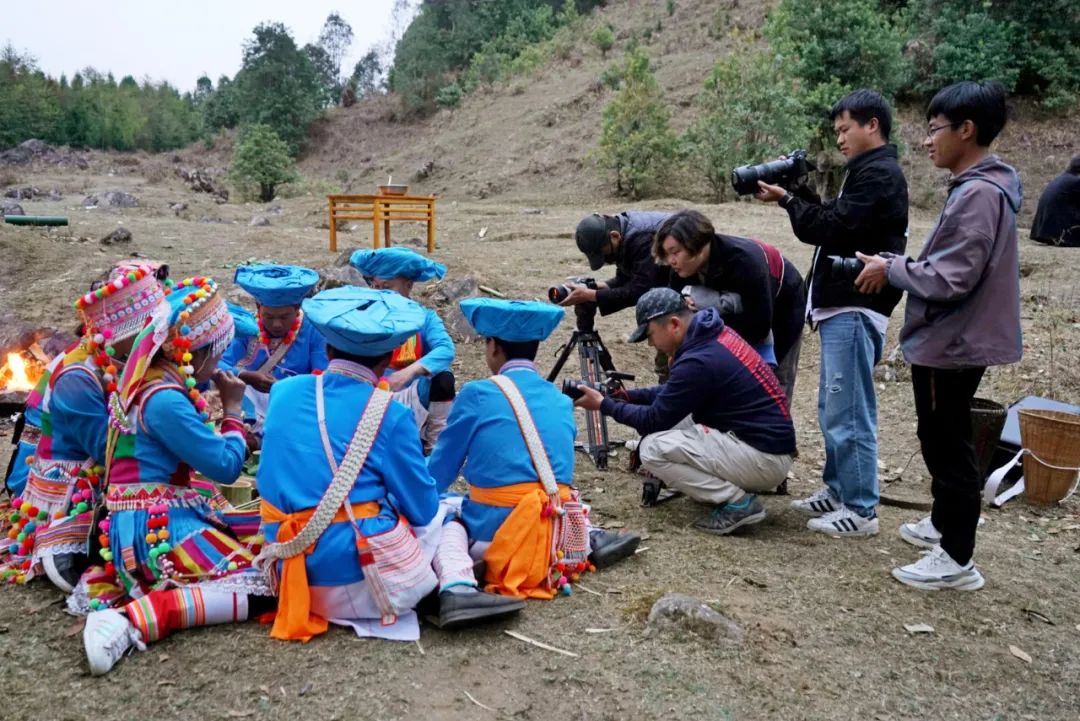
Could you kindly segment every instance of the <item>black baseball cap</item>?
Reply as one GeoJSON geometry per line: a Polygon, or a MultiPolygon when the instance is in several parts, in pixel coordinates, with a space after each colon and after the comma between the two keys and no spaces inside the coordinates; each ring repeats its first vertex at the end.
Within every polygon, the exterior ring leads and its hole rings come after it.
{"type": "Polygon", "coordinates": [[[647,338],[648,323],[658,318],[683,311],[687,307],[682,296],[672,288],[654,288],[641,296],[636,305],[636,320],[639,326],[628,336],[628,342],[637,343],[647,338]]]}
{"type": "Polygon", "coordinates": [[[597,213],[593,213],[580,221],[575,232],[575,240],[580,251],[586,255],[591,270],[595,271],[600,269],[605,264],[604,250],[609,241],[609,219],[604,215],[597,213]]]}

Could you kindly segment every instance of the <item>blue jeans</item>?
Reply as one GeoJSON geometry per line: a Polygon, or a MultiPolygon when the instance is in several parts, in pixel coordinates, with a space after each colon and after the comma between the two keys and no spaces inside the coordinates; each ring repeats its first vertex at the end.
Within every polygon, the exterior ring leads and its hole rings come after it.
{"type": "Polygon", "coordinates": [[[879,500],[876,427],[877,419],[877,406],[872,369],[882,357],[884,338],[865,314],[853,311],[843,313],[821,322],[818,327],[821,345],[821,357],[818,406],[819,422],[824,438],[826,457],[823,481],[843,504],[860,516],[874,517],[879,500]]]}

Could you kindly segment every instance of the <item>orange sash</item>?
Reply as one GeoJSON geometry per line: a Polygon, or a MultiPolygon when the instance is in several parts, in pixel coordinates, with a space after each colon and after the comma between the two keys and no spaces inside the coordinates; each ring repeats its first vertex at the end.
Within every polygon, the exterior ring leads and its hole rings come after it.
{"type": "Polygon", "coordinates": [[[423,356],[423,352],[421,336],[418,332],[393,351],[390,363],[390,367],[399,370],[408,366],[415,362],[423,356]]]}
{"type": "MultiPolygon", "coordinates": [[[[534,481],[492,488],[483,488],[470,485],[468,498],[475,502],[498,507],[508,507],[513,509],[497,531],[484,556],[486,564],[485,591],[522,598],[551,599],[555,593],[548,587],[547,580],[551,565],[552,521],[542,513],[550,501],[541,484],[534,481]]],[[[559,484],[560,498],[565,501],[571,498],[569,486],[559,484]]]]}
{"type": "MultiPolygon", "coordinates": [[[[310,612],[310,590],[307,582],[306,557],[316,549],[314,543],[302,553],[282,561],[282,571],[280,576],[278,609],[270,635],[280,640],[299,640],[307,642],[314,636],[327,632],[328,621],[310,612]]],[[[280,523],[276,541],[282,543],[293,539],[304,527],[314,514],[314,508],[294,513],[285,513],[262,498],[260,506],[260,512],[264,523],[280,523]]],[[[353,516],[358,519],[376,517],[380,511],[379,503],[371,501],[351,505],[353,516]]],[[[331,523],[349,522],[349,517],[343,507],[338,509],[331,523]]]]}

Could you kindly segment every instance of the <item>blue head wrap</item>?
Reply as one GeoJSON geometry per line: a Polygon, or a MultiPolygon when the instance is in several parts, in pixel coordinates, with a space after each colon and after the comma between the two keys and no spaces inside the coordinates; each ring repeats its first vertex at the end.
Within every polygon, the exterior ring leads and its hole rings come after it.
{"type": "Polygon", "coordinates": [[[460,301],[459,306],[466,319],[478,334],[512,342],[541,341],[547,338],[565,317],[565,308],[537,301],[504,300],[485,298],[468,298],[460,301]]]}
{"type": "Polygon", "coordinates": [[[417,282],[443,278],[446,272],[446,266],[436,262],[410,249],[397,247],[375,250],[358,250],[351,255],[350,262],[363,276],[388,279],[401,277],[417,282]]]}
{"type": "Polygon", "coordinates": [[[319,275],[315,271],[305,267],[284,265],[249,265],[237,267],[233,281],[254,297],[258,305],[273,307],[300,305],[304,299],[319,280],[319,275]]]}
{"type": "Polygon", "coordinates": [[[377,356],[392,351],[420,330],[426,319],[425,311],[420,305],[394,292],[347,286],[324,291],[304,301],[302,305],[306,320],[312,322],[331,346],[347,353],[360,356],[377,356]]]}

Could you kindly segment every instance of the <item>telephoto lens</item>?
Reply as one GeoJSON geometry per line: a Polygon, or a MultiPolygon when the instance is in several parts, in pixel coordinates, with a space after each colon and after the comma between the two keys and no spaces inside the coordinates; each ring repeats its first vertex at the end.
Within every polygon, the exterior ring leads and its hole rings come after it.
{"type": "Polygon", "coordinates": [[[862,271],[864,267],[864,263],[857,258],[851,257],[833,256],[831,255],[826,257],[830,262],[830,272],[833,277],[840,278],[845,278],[853,282],[862,271]]]}
{"type": "Polygon", "coordinates": [[[554,304],[561,304],[569,296],[571,289],[566,285],[550,286],[547,292],[549,301],[554,304]]]}
{"type": "Polygon", "coordinates": [[[573,379],[564,379],[562,383],[561,392],[570,398],[575,401],[584,395],[580,388],[578,386],[582,384],[581,380],[573,379]]]}

